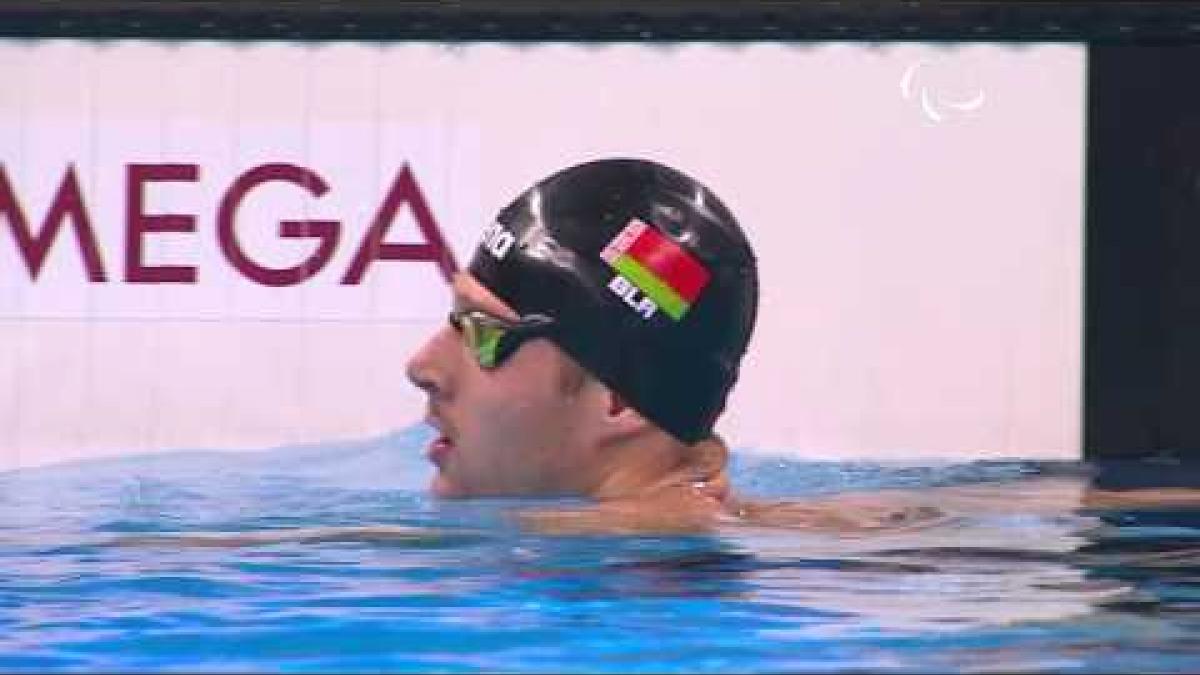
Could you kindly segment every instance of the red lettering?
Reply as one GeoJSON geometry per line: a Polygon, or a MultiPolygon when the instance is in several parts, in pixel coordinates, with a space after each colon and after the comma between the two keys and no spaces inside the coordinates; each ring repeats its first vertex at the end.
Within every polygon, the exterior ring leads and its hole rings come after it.
{"type": "Polygon", "coordinates": [[[320,197],[328,191],[328,186],[320,176],[306,168],[286,163],[272,163],[258,166],[245,172],[229,187],[220,204],[217,217],[220,248],[228,260],[244,275],[260,284],[277,287],[298,284],[314,276],[327,264],[333,253],[340,234],[340,223],[336,221],[308,220],[298,221],[280,221],[278,234],[284,238],[303,238],[314,237],[321,240],[315,252],[298,265],[281,269],[266,268],[251,260],[241,247],[235,235],[234,222],[237,209],[248,192],[264,182],[283,181],[302,187],[315,197],[320,197]]]}
{"type": "MultiPolygon", "coordinates": [[[[251,190],[275,180],[300,187],[318,199],[331,189],[320,175],[306,167],[283,163],[267,163],[245,171],[226,190],[216,212],[218,244],[224,256],[241,275],[258,284],[275,287],[297,285],[317,275],[332,259],[342,231],[338,220],[279,220],[278,236],[285,239],[317,239],[314,251],[297,265],[277,269],[260,264],[249,256],[236,235],[236,215],[251,190]]],[[[434,263],[443,279],[449,283],[459,267],[408,164],[402,166],[367,229],[340,283],[346,286],[361,283],[373,261],[391,260],[434,263]],[[390,243],[385,240],[399,212],[408,205],[422,237],[420,242],[390,243]]],[[[133,283],[197,283],[198,269],[193,265],[149,265],[145,259],[146,237],[159,233],[196,233],[197,219],[193,213],[146,213],[147,186],[160,182],[198,182],[201,171],[198,164],[173,163],[151,164],[126,164],[125,207],[125,281],[133,283]]],[[[6,219],[31,279],[36,281],[60,232],[69,220],[89,282],[107,282],[98,241],[83,199],[73,162],[66,170],[39,229],[33,229],[4,169],[0,163],[0,218],[6,219]]]]}
{"type": "Polygon", "coordinates": [[[126,234],[125,281],[140,283],[194,283],[196,279],[196,268],[191,266],[146,266],[143,261],[144,247],[144,236],[151,233],[174,232],[195,232],[195,216],[180,214],[161,214],[149,215],[144,212],[145,184],[151,182],[190,182],[198,180],[199,168],[196,164],[128,164],[127,168],[126,199],[126,234]]]}
{"type": "Polygon", "coordinates": [[[453,253],[446,243],[422,193],[419,188],[409,167],[406,163],[401,169],[389,192],[374,219],[341,283],[347,285],[360,283],[370,263],[375,260],[399,260],[435,262],[444,278],[449,283],[458,269],[453,253]],[[420,244],[397,244],[384,242],[387,231],[399,210],[405,204],[409,204],[425,242],[420,244]]]}
{"type": "Polygon", "coordinates": [[[90,282],[105,282],[106,277],[96,239],[81,195],[73,162],[68,167],[37,235],[31,233],[28,221],[12,188],[2,165],[0,165],[0,213],[6,216],[20,252],[32,280],[36,280],[52,245],[65,220],[69,218],[72,223],[80,253],[90,282]]]}

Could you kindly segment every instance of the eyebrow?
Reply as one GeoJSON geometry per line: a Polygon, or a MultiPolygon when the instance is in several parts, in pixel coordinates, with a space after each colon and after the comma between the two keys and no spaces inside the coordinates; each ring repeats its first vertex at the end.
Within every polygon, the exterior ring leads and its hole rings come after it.
{"type": "Polygon", "coordinates": [[[456,286],[452,286],[452,309],[455,311],[477,311],[497,319],[508,321],[513,320],[504,316],[505,311],[498,312],[487,306],[488,303],[482,302],[469,296],[468,294],[464,293],[456,286]]]}
{"type": "Polygon", "coordinates": [[[493,314],[483,307],[478,302],[463,294],[455,290],[452,295],[452,309],[455,311],[478,311],[490,315],[493,314]]]}

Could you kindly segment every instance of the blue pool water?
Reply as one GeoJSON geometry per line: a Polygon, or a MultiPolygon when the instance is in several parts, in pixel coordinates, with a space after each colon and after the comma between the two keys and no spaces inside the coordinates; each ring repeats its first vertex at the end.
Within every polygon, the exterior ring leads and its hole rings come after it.
{"type": "MultiPolygon", "coordinates": [[[[509,516],[533,503],[512,501],[440,502],[423,494],[430,471],[419,455],[426,432],[416,429],[380,439],[242,454],[180,452],[0,473],[0,671],[298,671],[581,672],[920,671],[1183,672],[1200,670],[1200,509],[1180,506],[1115,509],[1079,506],[1079,498],[1100,468],[1070,463],[997,462],[926,466],[807,462],[735,453],[733,482],[743,496],[813,500],[863,491],[925,495],[948,515],[927,526],[854,533],[749,529],[699,536],[544,536],[520,530],[509,516]],[[174,535],[377,525],[410,526],[414,536],[265,543],[232,547],[185,545],[174,535]]],[[[1181,482],[1179,467],[1143,468],[1139,481],[1181,482]]],[[[1105,480],[1131,475],[1118,468],[1105,480]]]]}

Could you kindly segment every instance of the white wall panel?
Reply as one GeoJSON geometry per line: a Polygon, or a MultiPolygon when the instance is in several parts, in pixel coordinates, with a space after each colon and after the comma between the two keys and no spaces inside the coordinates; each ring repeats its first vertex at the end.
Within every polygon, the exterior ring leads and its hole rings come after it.
{"type": "MultiPolygon", "coordinates": [[[[89,284],[70,229],[61,232],[37,281],[31,281],[7,226],[0,233],[0,468],[158,448],[251,448],[382,434],[420,419],[422,399],[403,379],[404,359],[442,319],[448,296],[441,274],[428,262],[376,261],[358,285],[340,283],[394,179],[407,166],[461,265],[492,214],[533,181],[568,165],[599,157],[636,155],[669,163],[707,183],[736,213],[760,253],[761,318],[744,374],[719,429],[739,448],[814,458],[1078,457],[1080,440],[1084,49],[1067,45],[772,44],[654,46],[216,43],[7,41],[0,51],[0,160],[33,227],[39,227],[67,166],[74,163],[109,281],[89,284]],[[270,268],[293,266],[315,251],[316,240],[279,238],[282,219],[339,220],[341,237],[328,264],[307,281],[290,287],[264,287],[237,273],[217,245],[217,207],[238,175],[258,165],[277,162],[306,167],[330,186],[318,199],[296,185],[272,182],[246,194],[235,230],[248,256],[270,268]],[[145,265],[194,265],[195,284],[138,284],[125,281],[127,164],[196,164],[197,180],[148,184],[145,212],[193,216],[194,231],[145,235],[145,265]]],[[[411,209],[399,211],[386,241],[421,243],[411,209]]]]}

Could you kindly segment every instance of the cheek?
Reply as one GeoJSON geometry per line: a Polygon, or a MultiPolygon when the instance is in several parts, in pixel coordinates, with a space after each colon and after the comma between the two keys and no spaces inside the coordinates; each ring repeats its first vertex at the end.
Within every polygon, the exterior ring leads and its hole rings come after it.
{"type": "Polygon", "coordinates": [[[548,458],[556,457],[567,440],[572,424],[572,408],[551,381],[545,383],[537,379],[516,377],[520,371],[513,370],[511,378],[496,378],[489,382],[483,382],[461,401],[464,411],[469,411],[470,421],[462,428],[464,445],[469,445],[469,457],[463,457],[475,470],[496,472],[497,477],[541,473],[548,458]]]}
{"type": "Polygon", "coordinates": [[[432,487],[435,494],[445,497],[489,495],[513,495],[542,490],[548,481],[548,474],[557,473],[547,465],[548,448],[556,444],[544,426],[545,418],[531,402],[512,396],[487,396],[481,392],[470,401],[472,415],[462,424],[458,454],[437,477],[432,487]]]}
{"type": "Polygon", "coordinates": [[[509,378],[499,378],[486,373],[468,373],[455,399],[454,406],[458,414],[457,427],[463,452],[462,467],[476,472],[513,470],[511,459],[536,439],[542,421],[538,409],[542,404],[529,389],[528,384],[509,378]]]}
{"type": "Polygon", "coordinates": [[[483,441],[491,440],[495,446],[514,446],[512,450],[529,449],[555,441],[556,424],[560,418],[558,402],[537,396],[530,392],[508,391],[502,395],[480,404],[478,420],[483,441]]]}

